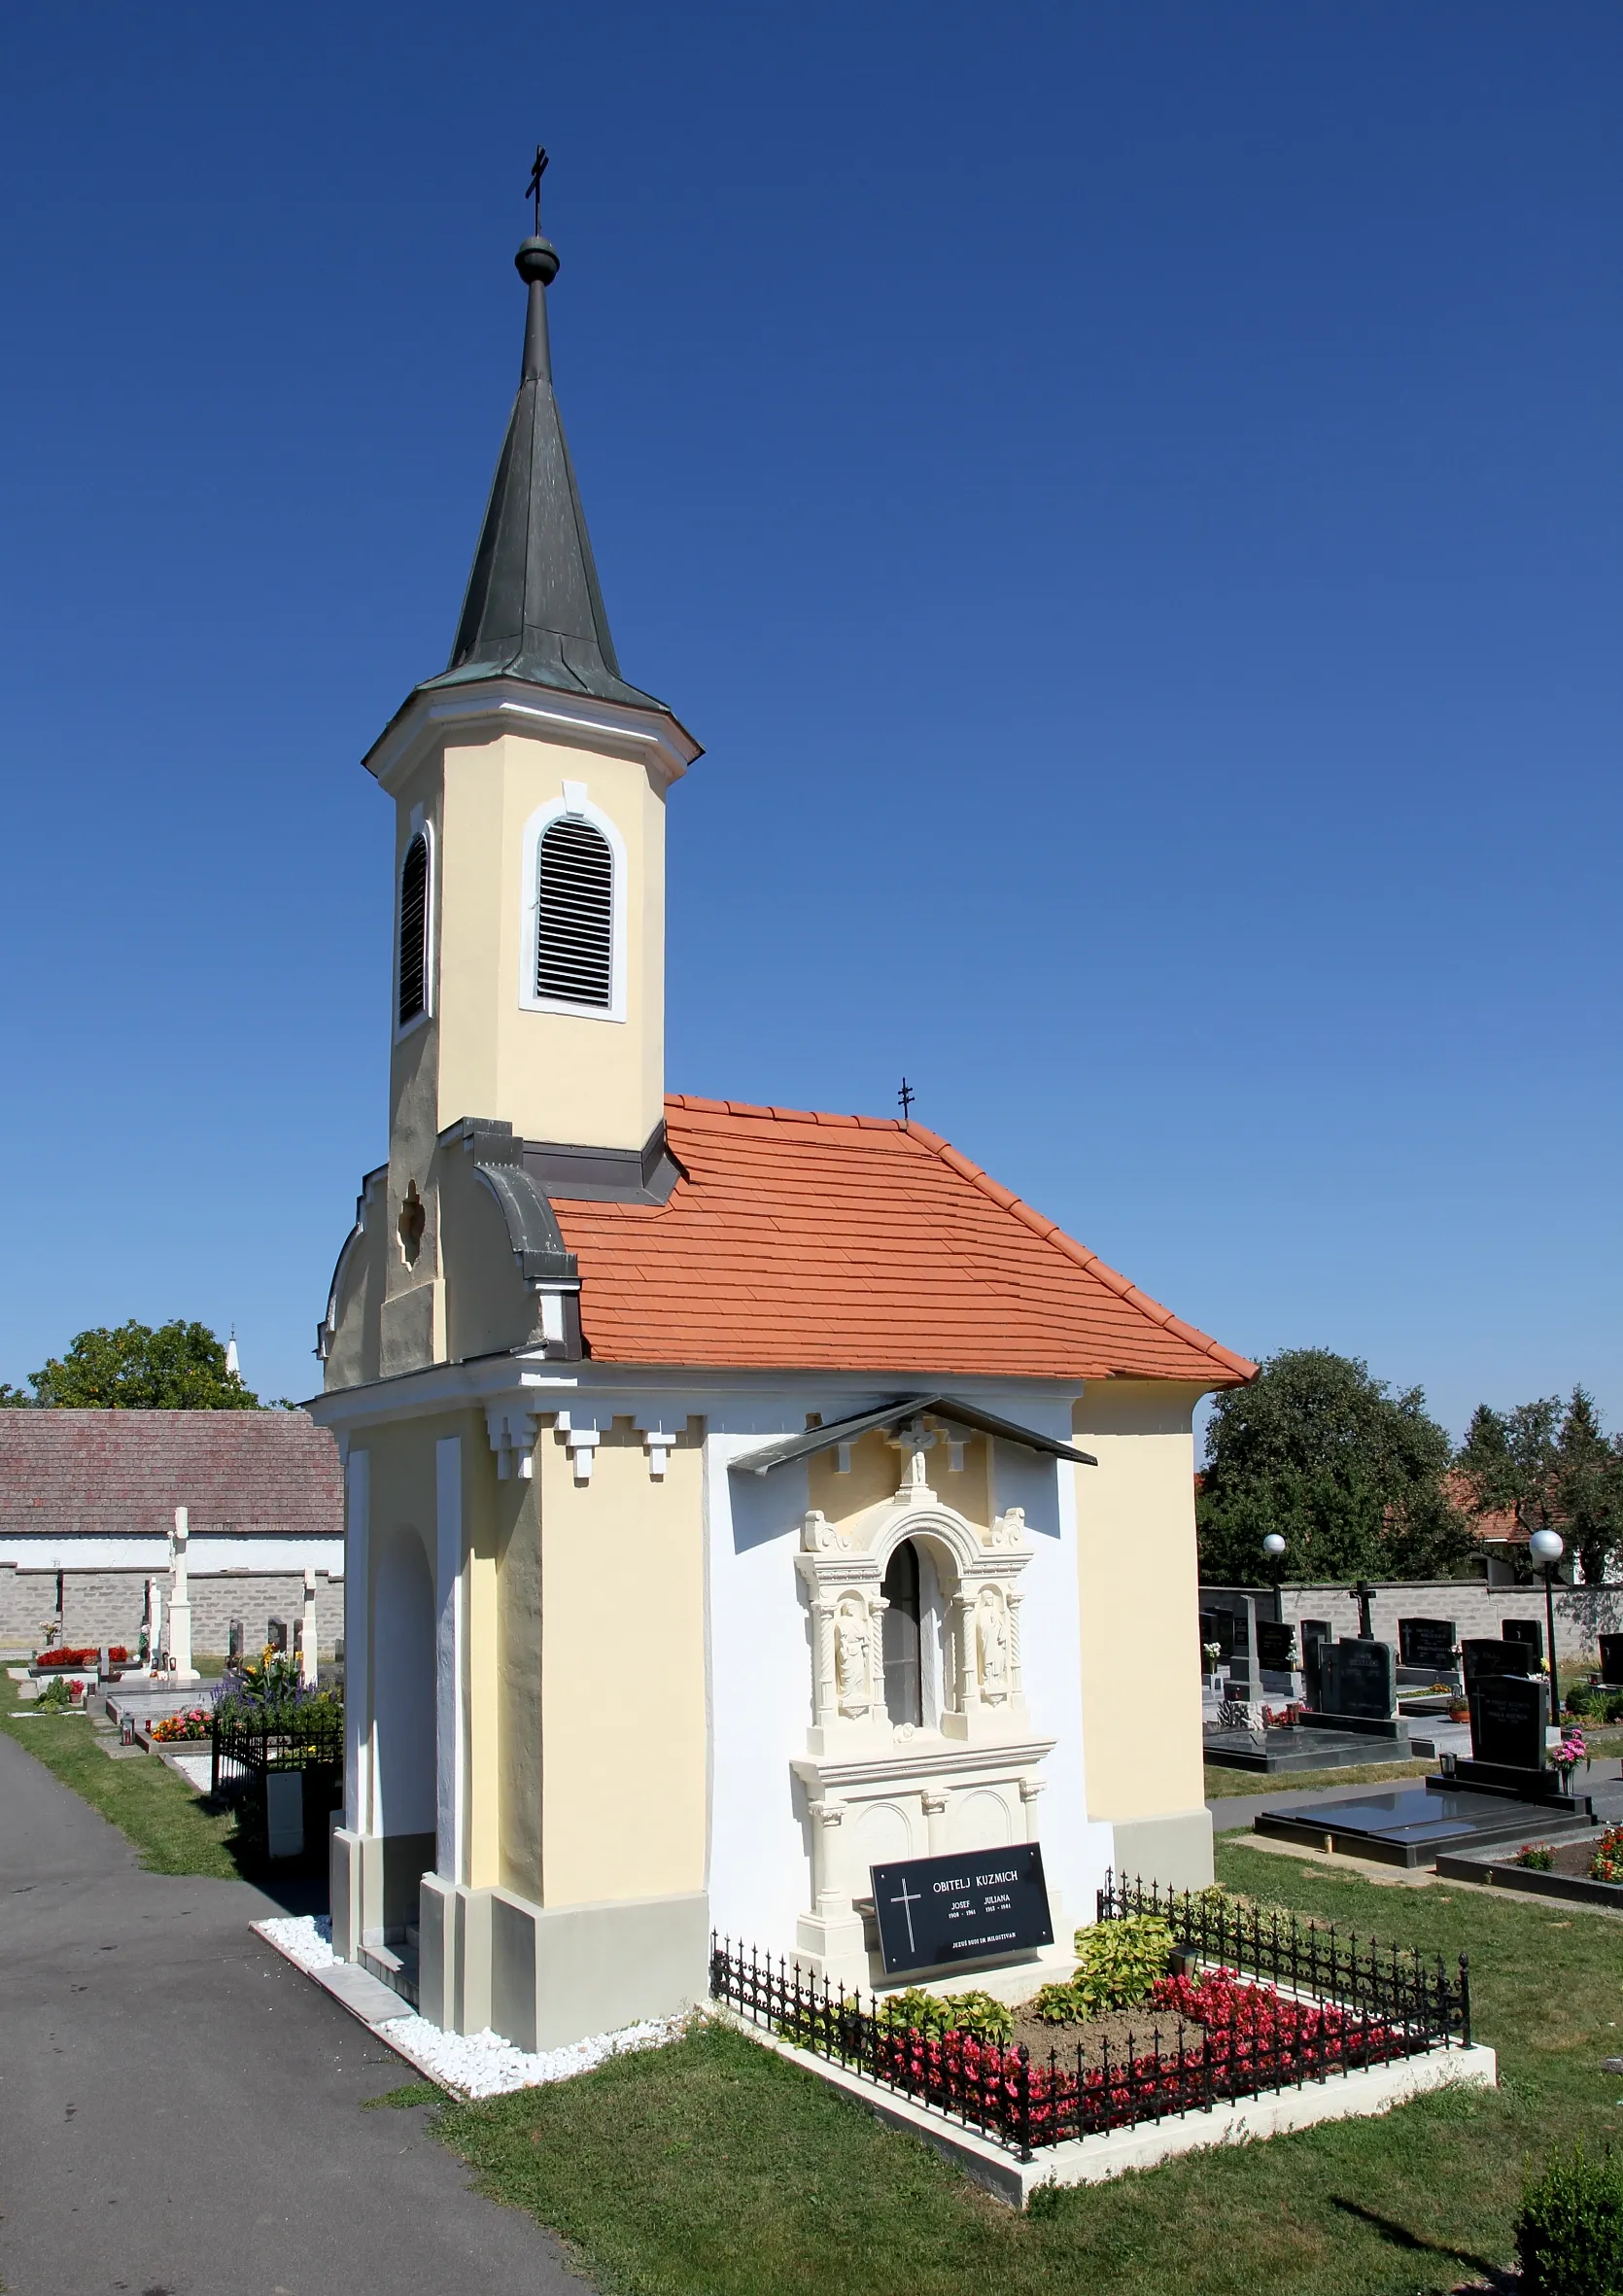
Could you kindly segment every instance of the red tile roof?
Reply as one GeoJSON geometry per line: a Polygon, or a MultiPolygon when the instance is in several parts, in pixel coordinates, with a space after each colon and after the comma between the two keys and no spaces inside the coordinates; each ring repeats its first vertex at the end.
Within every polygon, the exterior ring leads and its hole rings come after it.
{"type": "Polygon", "coordinates": [[[1092,1378],[1117,1374],[1231,1386],[1251,1378],[1257,1367],[1174,1316],[919,1124],[671,1096],[666,1102],[669,1145],[684,1171],[664,1206],[555,1200],[567,1246],[580,1258],[584,1336],[598,1360],[739,1368],[833,1368],[896,1374],[1092,1378]]]}
{"type": "Polygon", "coordinates": [[[161,1410],[20,1408],[0,1410],[0,1528],[10,1533],[98,1534],[167,1532],[178,1505],[188,1506],[191,1534],[224,1528],[260,1534],[343,1535],[343,1512],[336,1440],[301,1410],[161,1410]]]}

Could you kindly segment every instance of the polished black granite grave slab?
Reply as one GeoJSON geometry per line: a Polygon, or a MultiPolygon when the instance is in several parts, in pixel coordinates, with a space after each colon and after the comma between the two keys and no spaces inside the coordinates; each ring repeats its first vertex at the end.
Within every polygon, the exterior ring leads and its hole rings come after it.
{"type": "Polygon", "coordinates": [[[1342,1732],[1322,1723],[1310,1726],[1251,1731],[1240,1729],[1222,1730],[1206,1735],[1203,1742],[1204,1760],[1217,1766],[1278,1775],[1431,1757],[1436,1750],[1430,1738],[1384,1739],[1353,1731],[1342,1732]]]}
{"type": "Polygon", "coordinates": [[[1265,1836],[1403,1866],[1430,1864],[1442,1853],[1505,1842],[1543,1839],[1588,1828],[1595,1822],[1587,1810],[1558,1811],[1548,1806],[1457,1789],[1442,1780],[1431,1779],[1414,1786],[1373,1790],[1359,1798],[1259,1814],[1253,1829],[1265,1836]]]}

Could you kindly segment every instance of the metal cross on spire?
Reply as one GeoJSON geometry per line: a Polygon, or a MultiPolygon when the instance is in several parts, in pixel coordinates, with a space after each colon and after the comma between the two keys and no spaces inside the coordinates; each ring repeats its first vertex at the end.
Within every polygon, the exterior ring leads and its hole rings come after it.
{"type": "Polygon", "coordinates": [[[916,1096],[904,1074],[897,1097],[902,1109],[904,1123],[909,1120],[912,1105],[916,1096]]]}
{"type": "Polygon", "coordinates": [[[534,199],[535,232],[537,238],[540,234],[539,207],[541,179],[549,163],[549,156],[541,145],[537,144],[530,182],[527,188],[527,195],[534,199]]]}

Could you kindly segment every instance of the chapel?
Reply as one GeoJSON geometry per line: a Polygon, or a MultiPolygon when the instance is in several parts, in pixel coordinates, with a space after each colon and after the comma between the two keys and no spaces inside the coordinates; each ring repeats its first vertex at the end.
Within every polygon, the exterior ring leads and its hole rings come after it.
{"type": "Polygon", "coordinates": [[[924,1975],[1022,1996],[1058,1971],[1108,1870],[1188,1887],[1211,1880],[1211,1824],[1203,1801],[1191,1414],[1201,1396],[1250,1379],[1255,1366],[1179,1319],[919,1123],[673,1096],[664,1080],[665,811],[702,748],[673,708],[626,679],[614,649],[551,375],[547,295],[560,267],[537,214],[515,261],[527,297],[520,376],[447,668],[414,688],[363,761],[395,807],[389,1159],[365,1176],[318,1335],[325,1389],[309,1409],[338,1440],[345,1491],[347,1745],[343,1818],[332,1838],[333,1942],[447,2027],[544,2050],[704,1999],[712,1931],[863,1990],[890,1983],[876,1929],[874,1869],[1038,1846],[1053,1940],[924,1975]]]}

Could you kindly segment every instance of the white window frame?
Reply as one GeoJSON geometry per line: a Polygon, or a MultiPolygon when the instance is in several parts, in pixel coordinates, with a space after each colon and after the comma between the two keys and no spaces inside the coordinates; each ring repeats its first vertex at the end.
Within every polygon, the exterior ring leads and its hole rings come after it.
{"type": "Polygon", "coordinates": [[[426,818],[423,807],[413,808],[397,868],[395,887],[395,944],[392,997],[395,1043],[399,1043],[432,1019],[434,1008],[434,933],[436,903],[436,854],[432,821],[426,818]],[[399,1019],[403,873],[406,857],[419,835],[425,841],[427,865],[425,896],[423,1002],[421,1010],[402,1025],[399,1019]]]}
{"type": "Polygon", "coordinates": [[[561,796],[535,809],[525,824],[522,840],[522,871],[519,1002],[523,1010],[566,1015],[584,1020],[624,1024],[627,1014],[626,890],[627,859],[624,840],[612,819],[588,799],[583,783],[565,782],[561,796]],[[582,819],[598,829],[608,845],[611,858],[611,947],[610,1000],[607,1007],[538,995],[535,988],[538,955],[538,886],[540,843],[547,829],[559,818],[582,819]]]}

